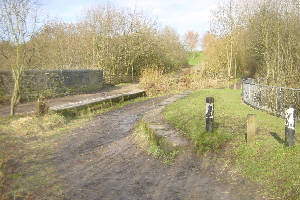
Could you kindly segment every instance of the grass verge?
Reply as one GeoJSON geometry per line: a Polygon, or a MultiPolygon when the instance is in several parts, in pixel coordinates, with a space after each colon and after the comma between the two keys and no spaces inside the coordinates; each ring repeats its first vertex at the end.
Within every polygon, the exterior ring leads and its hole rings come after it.
{"type": "Polygon", "coordinates": [[[55,158],[55,153],[56,145],[64,133],[70,132],[74,129],[82,126],[95,116],[105,112],[120,108],[131,103],[143,101],[150,98],[144,97],[133,100],[115,104],[108,108],[101,109],[101,110],[92,108],[80,111],[78,114],[66,115],[51,113],[43,116],[33,115],[28,115],[0,118],[0,199],[63,199],[64,195],[62,190],[63,184],[59,179],[55,172],[55,166],[52,165],[55,158]]]}
{"type": "Polygon", "coordinates": [[[188,64],[192,66],[198,65],[203,59],[203,52],[201,51],[195,51],[197,52],[188,53],[188,64]]]}
{"type": "Polygon", "coordinates": [[[299,124],[296,125],[296,145],[292,148],[286,147],[284,143],[284,120],[252,108],[246,105],[241,102],[241,90],[230,90],[206,89],[194,93],[187,98],[178,101],[170,105],[166,109],[165,116],[169,122],[179,129],[186,132],[194,143],[198,146],[198,151],[215,150],[222,148],[225,163],[230,163],[231,171],[236,171],[240,174],[264,186],[264,194],[270,198],[279,199],[300,199],[300,163],[299,124]],[[205,98],[209,96],[215,97],[215,112],[214,133],[210,134],[205,132],[205,98]],[[246,119],[248,114],[256,114],[258,131],[256,138],[256,144],[252,146],[245,145],[246,119]]]}
{"type": "Polygon", "coordinates": [[[150,155],[157,159],[161,159],[164,163],[170,165],[173,161],[179,151],[175,150],[167,152],[160,148],[159,143],[155,135],[145,122],[141,121],[137,125],[133,134],[136,141],[138,145],[150,155]]]}

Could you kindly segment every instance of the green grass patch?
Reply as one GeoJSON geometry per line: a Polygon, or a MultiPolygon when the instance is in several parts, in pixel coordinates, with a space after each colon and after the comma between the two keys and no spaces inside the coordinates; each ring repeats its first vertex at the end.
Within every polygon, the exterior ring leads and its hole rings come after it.
{"type": "Polygon", "coordinates": [[[201,51],[194,51],[196,52],[188,53],[188,64],[192,66],[197,65],[201,62],[202,62],[203,58],[203,52],[201,51]]]}
{"type": "Polygon", "coordinates": [[[214,150],[218,149],[223,146],[222,152],[226,161],[242,175],[265,186],[265,194],[274,198],[285,199],[300,199],[300,157],[299,130],[299,124],[296,125],[296,136],[297,140],[296,145],[292,148],[287,147],[284,143],[284,120],[252,108],[242,103],[241,98],[241,90],[231,90],[227,89],[223,90],[213,89],[201,90],[192,94],[188,97],[168,106],[165,113],[166,118],[177,128],[187,133],[191,139],[197,146],[199,151],[214,150]],[[211,96],[215,98],[215,112],[214,133],[206,133],[205,128],[205,98],[211,96]],[[246,120],[248,114],[256,114],[258,131],[256,138],[256,144],[252,147],[245,144],[246,120]]]}
{"type": "Polygon", "coordinates": [[[119,87],[126,86],[131,84],[133,83],[124,82],[122,82],[117,84],[114,86],[119,87]]]}
{"type": "Polygon", "coordinates": [[[157,139],[155,135],[145,122],[144,123],[143,121],[138,123],[135,129],[134,134],[135,139],[138,145],[143,149],[150,155],[157,159],[161,159],[164,163],[170,165],[173,161],[176,156],[179,152],[178,150],[174,150],[169,152],[167,152],[160,148],[158,139],[157,139]]]}

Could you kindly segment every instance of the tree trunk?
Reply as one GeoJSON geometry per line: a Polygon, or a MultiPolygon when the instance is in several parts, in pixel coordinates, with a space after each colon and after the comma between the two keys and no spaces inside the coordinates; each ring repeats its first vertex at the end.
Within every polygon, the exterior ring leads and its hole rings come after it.
{"type": "Polygon", "coordinates": [[[233,46],[232,37],[230,40],[230,56],[229,67],[229,71],[228,69],[229,73],[230,74],[228,74],[230,79],[231,75],[232,66],[233,54],[233,46]]]}
{"type": "Polygon", "coordinates": [[[234,77],[236,80],[237,76],[237,66],[236,55],[235,58],[235,66],[234,77]]]}
{"type": "Polygon", "coordinates": [[[23,66],[19,64],[20,62],[20,46],[17,46],[16,51],[16,63],[14,68],[12,65],[12,74],[14,81],[14,87],[11,98],[11,104],[10,115],[13,116],[15,115],[15,108],[18,103],[19,103],[20,95],[20,80],[23,69],[23,66]]]}
{"type": "Polygon", "coordinates": [[[134,68],[132,64],[132,72],[131,70],[132,74],[131,73],[132,76],[131,77],[133,82],[134,77],[133,79],[134,75],[134,68]]]}
{"type": "Polygon", "coordinates": [[[227,44],[226,45],[226,50],[227,64],[227,76],[230,77],[230,63],[229,52],[227,44]]]}
{"type": "Polygon", "coordinates": [[[20,98],[20,79],[21,75],[20,72],[11,72],[13,73],[14,81],[14,86],[11,98],[11,104],[10,111],[10,115],[13,116],[15,115],[15,110],[16,106],[19,102],[20,98]]]}

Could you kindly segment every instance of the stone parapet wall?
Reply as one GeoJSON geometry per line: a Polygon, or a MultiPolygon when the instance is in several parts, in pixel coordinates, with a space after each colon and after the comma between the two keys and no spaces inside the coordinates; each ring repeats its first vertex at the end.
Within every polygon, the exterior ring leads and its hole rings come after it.
{"type": "MultiPolygon", "coordinates": [[[[103,76],[103,72],[100,70],[55,70],[51,71],[33,70],[26,70],[23,74],[21,82],[21,99],[24,101],[28,101],[35,100],[38,98],[50,98],[69,95],[74,94],[87,93],[94,92],[101,89],[104,83],[103,76]]],[[[0,71],[0,101],[9,100],[14,84],[14,82],[10,71],[0,71]]]]}

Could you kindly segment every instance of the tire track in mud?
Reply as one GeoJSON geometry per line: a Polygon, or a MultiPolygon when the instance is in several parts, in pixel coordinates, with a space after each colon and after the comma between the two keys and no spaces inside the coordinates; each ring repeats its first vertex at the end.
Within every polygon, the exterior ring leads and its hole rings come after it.
{"type": "Polygon", "coordinates": [[[60,143],[61,148],[57,150],[56,168],[58,173],[67,186],[65,193],[66,199],[79,200],[85,199],[90,200],[115,200],[120,199],[124,200],[147,199],[168,199],[172,200],[179,199],[231,200],[238,199],[244,200],[251,199],[261,199],[256,193],[258,187],[253,184],[240,180],[232,182],[217,180],[223,177],[217,177],[213,164],[207,162],[202,159],[197,158],[193,153],[187,152],[179,155],[172,165],[168,166],[148,155],[135,144],[131,132],[136,122],[142,117],[144,113],[153,109],[167,97],[160,97],[146,101],[130,104],[120,109],[105,113],[96,117],[81,128],[75,130],[70,134],[65,136],[60,143]]]}

